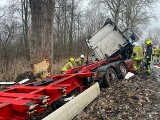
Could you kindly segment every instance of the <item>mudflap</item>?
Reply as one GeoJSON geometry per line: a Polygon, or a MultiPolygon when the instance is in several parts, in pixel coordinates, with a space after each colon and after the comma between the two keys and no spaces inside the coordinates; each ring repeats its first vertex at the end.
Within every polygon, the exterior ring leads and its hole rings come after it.
{"type": "Polygon", "coordinates": [[[127,60],[125,60],[125,64],[127,65],[128,71],[129,72],[135,73],[134,64],[133,60],[129,59],[127,60]]]}

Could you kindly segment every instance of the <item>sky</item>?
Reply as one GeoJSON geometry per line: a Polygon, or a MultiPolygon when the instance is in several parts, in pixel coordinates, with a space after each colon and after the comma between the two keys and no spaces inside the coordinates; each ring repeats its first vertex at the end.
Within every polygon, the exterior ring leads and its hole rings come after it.
{"type": "Polygon", "coordinates": [[[156,20],[152,20],[151,27],[151,28],[154,27],[160,27],[160,3],[157,3],[153,8],[153,13],[156,15],[157,19],[156,20]]]}
{"type": "Polygon", "coordinates": [[[6,4],[7,2],[7,0],[0,0],[0,6],[2,6],[6,4]]]}
{"type": "Polygon", "coordinates": [[[81,9],[82,11],[85,10],[85,9],[89,3],[91,1],[89,0],[82,0],[82,5],[81,9]]]}

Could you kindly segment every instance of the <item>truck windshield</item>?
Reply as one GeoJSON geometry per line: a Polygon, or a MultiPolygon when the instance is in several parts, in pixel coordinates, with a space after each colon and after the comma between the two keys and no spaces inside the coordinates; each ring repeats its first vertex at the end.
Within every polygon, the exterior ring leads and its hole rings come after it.
{"type": "Polygon", "coordinates": [[[129,28],[128,28],[124,30],[123,34],[127,39],[130,43],[133,43],[139,40],[139,37],[129,28]]]}

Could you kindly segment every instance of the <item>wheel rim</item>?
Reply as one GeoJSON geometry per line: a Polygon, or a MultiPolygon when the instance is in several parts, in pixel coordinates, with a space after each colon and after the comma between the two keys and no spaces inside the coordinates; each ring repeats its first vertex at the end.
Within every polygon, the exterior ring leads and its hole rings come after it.
{"type": "Polygon", "coordinates": [[[123,77],[127,74],[127,70],[124,64],[121,64],[120,67],[121,74],[123,77]]]}
{"type": "Polygon", "coordinates": [[[117,79],[117,78],[116,74],[114,70],[110,69],[111,70],[107,72],[106,77],[107,82],[108,86],[111,86],[117,79]]]}
{"type": "Polygon", "coordinates": [[[114,73],[109,73],[109,79],[114,80],[115,80],[116,77],[114,73]]]}

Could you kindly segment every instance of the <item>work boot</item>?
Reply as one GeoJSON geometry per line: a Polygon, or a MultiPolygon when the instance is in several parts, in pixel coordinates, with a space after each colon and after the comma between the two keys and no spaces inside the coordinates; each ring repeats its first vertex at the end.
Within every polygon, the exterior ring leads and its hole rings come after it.
{"type": "Polygon", "coordinates": [[[135,73],[136,75],[141,73],[141,71],[140,70],[136,70],[135,73]]]}
{"type": "Polygon", "coordinates": [[[147,72],[146,73],[146,78],[149,79],[151,74],[147,72]]]}
{"type": "Polygon", "coordinates": [[[137,75],[138,73],[138,71],[135,71],[134,74],[137,75]]]}

